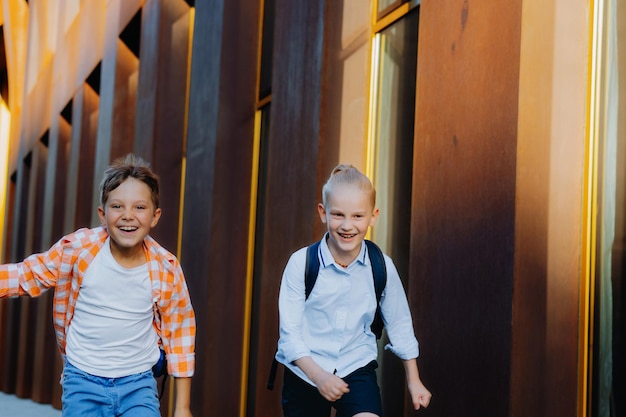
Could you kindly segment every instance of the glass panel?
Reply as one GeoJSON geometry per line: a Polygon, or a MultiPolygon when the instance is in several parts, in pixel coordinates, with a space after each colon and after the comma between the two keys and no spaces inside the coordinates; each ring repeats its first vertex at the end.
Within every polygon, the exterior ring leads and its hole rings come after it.
{"type": "Polygon", "coordinates": [[[385,30],[377,37],[379,54],[378,59],[378,79],[376,85],[375,113],[373,117],[374,140],[376,144],[374,170],[374,175],[377,192],[377,203],[381,213],[372,234],[377,243],[396,260],[400,275],[405,279],[408,272],[408,254],[411,201],[411,190],[415,105],[415,94],[417,57],[418,11],[414,10],[404,18],[385,30]]]}
{"type": "Polygon", "coordinates": [[[366,165],[367,138],[368,91],[370,35],[370,15],[371,5],[369,0],[347,0],[343,2],[328,2],[326,11],[324,83],[323,134],[328,137],[324,142],[338,147],[326,151],[329,158],[335,156],[338,162],[353,164],[364,172],[366,165]]]}
{"type": "MultiPolygon", "coordinates": [[[[371,125],[374,145],[374,181],[377,191],[377,205],[380,211],[376,225],[372,230],[372,238],[388,254],[393,258],[401,278],[406,282],[408,274],[412,183],[412,171],[414,132],[417,55],[418,14],[417,8],[376,36],[373,55],[374,88],[372,95],[374,112],[371,125]]],[[[384,412],[385,415],[404,415],[404,372],[400,361],[387,351],[381,353],[379,373],[384,412]]]]}
{"type": "Polygon", "coordinates": [[[624,268],[626,259],[626,75],[626,0],[607,0],[605,4],[606,10],[606,27],[602,66],[602,87],[603,93],[599,132],[602,149],[600,157],[599,209],[597,247],[597,271],[595,292],[593,374],[591,417],[610,417],[626,415],[626,358],[623,353],[626,349],[626,272],[624,268]]]}

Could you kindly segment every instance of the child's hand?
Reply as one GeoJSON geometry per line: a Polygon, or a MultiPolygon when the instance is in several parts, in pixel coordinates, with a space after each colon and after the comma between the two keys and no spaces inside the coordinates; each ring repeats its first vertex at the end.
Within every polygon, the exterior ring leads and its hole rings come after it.
{"type": "Polygon", "coordinates": [[[425,386],[419,380],[418,382],[410,383],[408,385],[408,389],[411,396],[412,402],[415,410],[417,410],[421,407],[427,408],[429,404],[431,399],[431,394],[425,386]]]}
{"type": "Polygon", "coordinates": [[[336,401],[342,397],[346,393],[350,391],[347,383],[340,378],[335,375],[328,372],[323,372],[320,377],[319,376],[315,382],[319,392],[325,399],[332,402],[336,401]]]}

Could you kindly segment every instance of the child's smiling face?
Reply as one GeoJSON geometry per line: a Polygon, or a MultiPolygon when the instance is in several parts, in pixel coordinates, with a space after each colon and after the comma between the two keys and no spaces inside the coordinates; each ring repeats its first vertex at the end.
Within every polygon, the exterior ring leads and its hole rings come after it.
{"type": "Polygon", "coordinates": [[[143,182],[132,177],[129,177],[110,193],[103,207],[98,207],[98,213],[102,224],[106,227],[111,239],[111,251],[113,255],[119,262],[123,259],[131,259],[143,256],[143,240],[158,223],[162,209],[154,207],[150,188],[143,182]]]}
{"type": "Polygon", "coordinates": [[[374,226],[379,211],[373,207],[370,193],[364,190],[357,185],[349,184],[335,184],[328,196],[326,207],[322,204],[318,204],[318,211],[322,222],[326,224],[329,231],[328,246],[336,261],[341,263],[348,264],[354,260],[359,254],[362,242],[370,226],[374,226]]]}

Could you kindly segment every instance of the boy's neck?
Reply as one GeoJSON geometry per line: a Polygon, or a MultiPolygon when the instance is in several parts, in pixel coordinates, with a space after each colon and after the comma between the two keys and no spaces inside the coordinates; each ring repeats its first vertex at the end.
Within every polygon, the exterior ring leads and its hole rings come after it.
{"type": "Polygon", "coordinates": [[[111,240],[110,247],[111,253],[116,262],[120,265],[125,268],[134,268],[142,265],[147,262],[143,245],[138,246],[140,247],[128,248],[123,248],[117,247],[111,240]]]}

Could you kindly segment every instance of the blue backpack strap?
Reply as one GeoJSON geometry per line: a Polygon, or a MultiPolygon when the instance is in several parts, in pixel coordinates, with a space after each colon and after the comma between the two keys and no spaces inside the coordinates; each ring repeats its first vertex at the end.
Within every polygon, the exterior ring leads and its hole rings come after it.
{"type": "Polygon", "coordinates": [[[382,314],[380,308],[380,300],[384,289],[386,285],[387,275],[385,260],[382,250],[373,242],[369,240],[365,240],[368,250],[372,271],[377,302],[377,309],[371,328],[377,339],[381,338],[384,325],[382,319],[382,314]]]}
{"type": "Polygon", "coordinates": [[[306,257],[305,274],[305,300],[308,298],[315,284],[319,271],[319,254],[318,256],[320,241],[318,241],[307,247],[306,257]]]}

